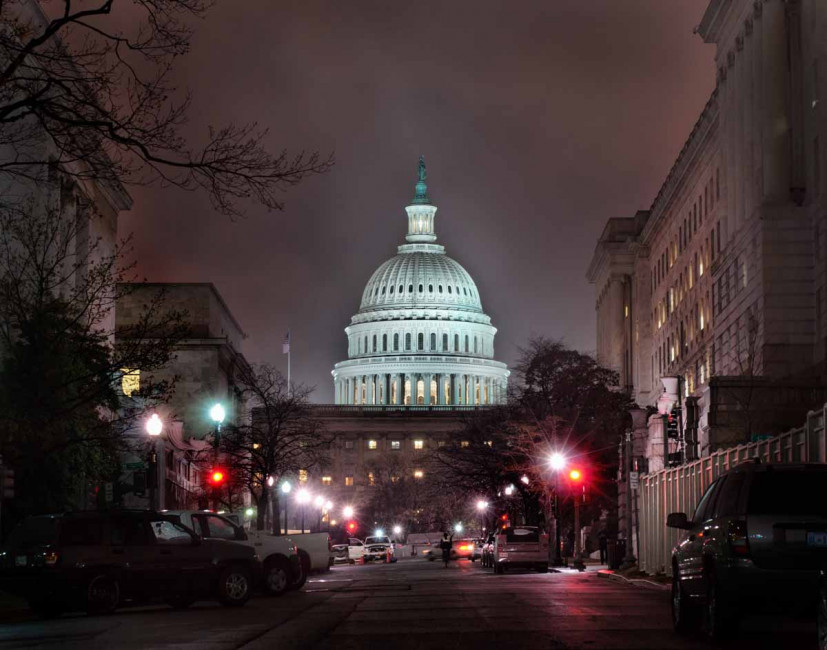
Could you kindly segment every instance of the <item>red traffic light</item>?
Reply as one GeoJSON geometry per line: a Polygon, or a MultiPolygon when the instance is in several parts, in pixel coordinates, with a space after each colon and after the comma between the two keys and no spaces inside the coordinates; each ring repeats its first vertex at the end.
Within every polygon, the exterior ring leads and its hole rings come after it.
{"type": "Polygon", "coordinates": [[[355,522],[351,521],[352,522],[349,522],[347,526],[347,530],[352,533],[356,531],[357,526],[355,522]]]}
{"type": "Polygon", "coordinates": [[[582,479],[582,475],[580,471],[576,469],[572,469],[569,474],[569,478],[573,481],[579,481],[582,479]]]}
{"type": "Polygon", "coordinates": [[[507,521],[508,520],[508,516],[507,514],[503,514],[501,517],[502,522],[503,521],[507,521]]]}
{"type": "Polygon", "coordinates": [[[222,470],[216,469],[211,472],[209,479],[212,484],[217,486],[223,484],[225,480],[225,475],[222,470]]]}

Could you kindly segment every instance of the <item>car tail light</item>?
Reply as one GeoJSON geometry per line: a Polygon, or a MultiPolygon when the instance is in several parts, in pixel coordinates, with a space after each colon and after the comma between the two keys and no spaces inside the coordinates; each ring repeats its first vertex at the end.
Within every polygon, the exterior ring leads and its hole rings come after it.
{"type": "Polygon", "coordinates": [[[745,521],[729,521],[727,535],[729,546],[734,555],[744,557],[749,556],[749,547],[746,523],[745,521]]]}
{"type": "Polygon", "coordinates": [[[44,555],[44,563],[48,566],[52,566],[56,565],[59,559],[59,555],[54,552],[49,552],[44,555]]]}

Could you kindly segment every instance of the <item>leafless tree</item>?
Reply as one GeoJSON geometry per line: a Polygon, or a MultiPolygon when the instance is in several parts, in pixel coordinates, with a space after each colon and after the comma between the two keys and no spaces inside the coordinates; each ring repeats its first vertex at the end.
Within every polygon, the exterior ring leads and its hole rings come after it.
{"type": "Polygon", "coordinates": [[[269,131],[255,124],[231,124],[209,129],[201,146],[191,147],[181,133],[192,107],[189,92],[178,93],[171,78],[175,62],[189,53],[194,22],[208,12],[213,0],[5,0],[0,3],[0,151],[0,177],[42,180],[52,167],[80,180],[141,184],[157,181],[189,190],[206,190],[214,207],[225,214],[239,215],[246,200],[256,201],[270,209],[281,209],[280,192],[311,174],[327,171],[333,160],[315,153],[269,153],[264,146],[269,131]]]}
{"type": "Polygon", "coordinates": [[[233,479],[246,487],[257,507],[257,529],[264,530],[266,510],[273,496],[274,533],[278,534],[279,509],[278,490],[272,490],[267,480],[271,478],[276,485],[282,477],[294,477],[302,470],[308,471],[326,466],[331,438],[325,431],[321,422],[313,414],[309,401],[311,389],[301,386],[289,386],[283,375],[270,364],[257,364],[241,371],[240,384],[242,397],[251,408],[239,424],[229,427],[221,436],[219,449],[221,457],[233,479]]]}
{"type": "Polygon", "coordinates": [[[0,210],[0,347],[4,352],[0,371],[0,455],[17,473],[20,508],[32,510],[71,506],[84,501],[80,492],[93,482],[111,479],[117,472],[117,454],[124,442],[123,432],[148,408],[169,398],[174,380],[157,381],[145,380],[136,394],[126,398],[121,388],[122,369],[139,369],[148,373],[165,365],[184,332],[182,313],[166,304],[163,291],[140,310],[131,326],[122,332],[123,344],[115,347],[112,326],[115,303],[131,285],[123,281],[133,279],[130,267],[120,264],[130,245],[126,241],[107,251],[100,240],[90,239],[88,218],[76,216],[70,220],[58,209],[37,210],[31,203],[0,210]]]}

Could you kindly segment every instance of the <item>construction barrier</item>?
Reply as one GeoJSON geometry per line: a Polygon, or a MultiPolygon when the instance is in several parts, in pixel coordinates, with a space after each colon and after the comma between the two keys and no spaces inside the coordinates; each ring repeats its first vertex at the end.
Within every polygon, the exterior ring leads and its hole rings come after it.
{"type": "Polygon", "coordinates": [[[641,476],[638,495],[640,519],[640,543],[638,563],[640,569],[651,574],[662,573],[671,574],[671,552],[683,531],[666,527],[665,523],[668,513],[683,512],[691,517],[700,498],[709,485],[719,476],[738,464],[758,457],[762,462],[783,463],[810,462],[827,463],[827,441],[825,437],[825,406],[821,411],[809,412],[805,426],[765,440],[757,441],[718,451],[708,456],[682,466],[641,476]]]}

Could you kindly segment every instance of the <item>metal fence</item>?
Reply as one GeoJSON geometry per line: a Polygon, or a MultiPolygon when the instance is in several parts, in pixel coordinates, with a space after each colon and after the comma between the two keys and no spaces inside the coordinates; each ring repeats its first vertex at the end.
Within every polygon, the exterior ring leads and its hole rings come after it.
{"type": "Polygon", "coordinates": [[[663,470],[641,477],[638,495],[640,519],[640,544],[638,561],[640,569],[651,574],[664,572],[671,575],[671,550],[677,544],[681,531],[665,527],[666,516],[672,512],[684,512],[691,516],[700,497],[713,480],[733,467],[750,459],[759,458],[764,462],[783,463],[806,462],[827,463],[827,442],[825,434],[825,420],[827,416],[827,404],[820,411],[810,412],[804,426],[771,438],[729,448],[676,468],[663,470]]]}

